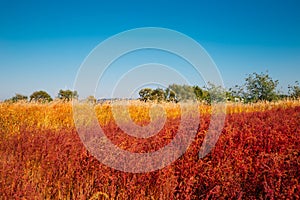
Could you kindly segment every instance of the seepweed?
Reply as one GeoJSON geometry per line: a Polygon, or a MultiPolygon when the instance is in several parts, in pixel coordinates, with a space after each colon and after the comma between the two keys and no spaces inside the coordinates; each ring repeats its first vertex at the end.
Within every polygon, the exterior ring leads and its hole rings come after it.
{"type": "MultiPolygon", "coordinates": [[[[200,105],[199,109],[201,114],[200,125],[195,139],[183,156],[167,167],[153,172],[135,174],[118,171],[105,166],[92,156],[84,147],[74,127],[71,104],[56,102],[49,104],[0,104],[0,191],[1,199],[97,199],[260,199],[274,199],[299,198],[300,188],[300,158],[300,104],[296,102],[284,102],[273,104],[264,103],[251,105],[234,104],[228,106],[228,113],[223,131],[215,147],[205,158],[199,160],[198,153],[210,121],[210,107],[206,105],[200,105]]],[[[158,134],[147,140],[128,137],[114,122],[109,104],[95,105],[95,110],[100,123],[109,139],[121,148],[134,152],[154,151],[169,143],[176,133],[180,119],[180,112],[178,106],[171,104],[163,104],[167,111],[168,120],[163,128],[158,134]]],[[[142,125],[149,123],[149,105],[138,103],[129,108],[131,116],[137,124],[142,125]]]]}

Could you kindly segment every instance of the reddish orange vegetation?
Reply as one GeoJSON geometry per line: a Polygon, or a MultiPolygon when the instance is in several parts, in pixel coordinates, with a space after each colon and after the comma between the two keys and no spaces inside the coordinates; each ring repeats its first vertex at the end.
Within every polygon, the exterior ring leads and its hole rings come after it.
{"type": "MultiPolygon", "coordinates": [[[[74,127],[71,104],[65,103],[37,104],[0,104],[0,199],[300,199],[300,103],[296,101],[276,103],[265,103],[249,105],[233,104],[227,106],[227,113],[224,129],[216,145],[210,153],[202,159],[198,159],[198,153],[209,124],[210,106],[204,105],[198,107],[201,113],[200,126],[195,139],[183,156],[169,166],[153,172],[135,174],[118,171],[110,168],[102,164],[85,149],[74,127]]],[[[114,122],[109,103],[95,107],[99,121],[108,137],[121,148],[137,152],[143,152],[145,147],[151,147],[150,151],[155,151],[170,141],[176,132],[180,119],[180,111],[178,105],[172,104],[161,104],[167,111],[167,121],[163,129],[157,135],[147,139],[136,139],[126,136],[114,122]]],[[[130,105],[130,115],[137,124],[142,125],[149,123],[149,110],[150,104],[137,103],[130,105]]]]}

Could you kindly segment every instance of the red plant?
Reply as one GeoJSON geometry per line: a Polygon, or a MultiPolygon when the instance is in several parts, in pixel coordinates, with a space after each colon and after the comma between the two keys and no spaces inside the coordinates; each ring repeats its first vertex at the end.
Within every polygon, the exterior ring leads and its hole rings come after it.
{"type": "MultiPolygon", "coordinates": [[[[26,109],[19,109],[19,113],[11,110],[1,110],[0,122],[5,124],[0,124],[0,199],[133,199],[300,199],[300,107],[279,108],[267,110],[262,112],[234,113],[227,116],[223,132],[213,150],[204,159],[199,159],[198,152],[209,124],[209,116],[205,115],[201,117],[200,125],[197,136],[184,155],[169,166],[157,171],[137,174],[127,173],[112,169],[104,165],[94,158],[84,147],[76,132],[73,124],[68,124],[71,120],[62,118],[62,108],[58,106],[59,119],[55,129],[41,124],[45,118],[36,119],[34,123],[25,119],[34,119],[31,115],[36,115],[41,116],[41,110],[32,111],[30,116],[26,117],[26,109]],[[17,122],[17,115],[22,115],[22,125],[10,135],[11,125],[7,120],[9,115],[17,122]],[[15,114],[6,115],[5,112],[10,112],[15,114]]],[[[109,138],[121,148],[134,152],[155,151],[169,142],[174,136],[178,127],[179,119],[173,118],[172,120],[168,120],[161,132],[150,140],[133,138],[125,135],[111,119],[103,127],[109,138]]],[[[66,116],[70,116],[69,112],[65,112],[66,116]]]]}

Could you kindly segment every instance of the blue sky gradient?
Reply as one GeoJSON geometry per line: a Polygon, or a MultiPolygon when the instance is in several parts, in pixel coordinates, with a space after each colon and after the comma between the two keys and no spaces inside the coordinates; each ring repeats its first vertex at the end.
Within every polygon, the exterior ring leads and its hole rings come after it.
{"type": "Polygon", "coordinates": [[[173,1],[159,0],[97,1],[20,1],[0,0],[0,100],[12,97],[16,93],[28,95],[37,90],[45,90],[55,97],[60,89],[72,89],[76,74],[84,59],[94,47],[107,38],[125,30],[141,27],[162,27],[172,29],[184,33],[197,41],[205,48],[217,65],[227,88],[242,83],[247,74],[254,72],[264,72],[268,70],[271,76],[280,81],[280,90],[287,92],[287,84],[292,84],[299,79],[300,69],[300,1],[255,1],[173,1]]]}

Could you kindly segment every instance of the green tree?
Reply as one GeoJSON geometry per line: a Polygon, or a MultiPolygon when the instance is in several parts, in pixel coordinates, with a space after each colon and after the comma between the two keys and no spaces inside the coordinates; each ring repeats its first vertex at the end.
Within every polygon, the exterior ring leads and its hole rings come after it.
{"type": "Polygon", "coordinates": [[[9,100],[13,101],[11,102],[25,101],[29,100],[28,99],[28,97],[24,95],[18,94],[17,94],[9,100]]]}
{"type": "Polygon", "coordinates": [[[218,86],[212,83],[208,83],[207,89],[208,95],[206,95],[205,99],[208,103],[215,102],[222,102],[226,101],[226,97],[227,97],[225,88],[221,87],[223,86],[218,86]]]}
{"type": "Polygon", "coordinates": [[[194,89],[194,93],[196,96],[196,98],[198,101],[203,100],[203,90],[198,86],[194,86],[193,89],[194,89]]]}
{"type": "Polygon", "coordinates": [[[161,102],[161,101],[165,100],[165,91],[163,89],[159,88],[152,90],[150,99],[156,101],[161,102]]]}
{"type": "Polygon", "coordinates": [[[296,80],[295,85],[291,86],[291,85],[288,86],[289,90],[289,96],[295,99],[300,98],[300,88],[298,80],[297,82],[296,80]]]}
{"type": "Polygon", "coordinates": [[[279,82],[276,80],[274,81],[268,74],[268,72],[264,73],[259,74],[255,73],[248,75],[245,80],[246,81],[245,85],[246,91],[246,100],[249,101],[253,102],[262,101],[269,101],[276,100],[278,97],[278,93],[276,90],[276,88],[279,82]]]}
{"type": "Polygon", "coordinates": [[[231,93],[228,95],[232,96],[232,100],[237,101],[243,101],[247,95],[245,91],[244,86],[235,85],[235,87],[234,88],[230,88],[228,92],[229,93],[231,93]]]}
{"type": "Polygon", "coordinates": [[[237,85],[233,88],[230,88],[229,91],[234,99],[238,99],[245,102],[270,101],[276,100],[279,98],[279,94],[276,90],[278,84],[279,84],[278,80],[273,80],[268,73],[268,72],[259,74],[254,72],[254,73],[248,75],[245,79],[245,83],[241,86],[237,85]]]}
{"type": "Polygon", "coordinates": [[[58,94],[58,98],[63,100],[65,101],[69,101],[73,99],[77,99],[78,98],[78,94],[77,91],[65,90],[60,90],[58,94]]]}
{"type": "Polygon", "coordinates": [[[152,96],[152,94],[153,90],[150,88],[144,88],[140,90],[139,93],[140,98],[138,98],[142,101],[146,102],[150,100],[151,100],[152,96]]]}
{"type": "Polygon", "coordinates": [[[178,101],[195,100],[196,100],[196,97],[195,92],[193,87],[188,85],[182,85],[172,84],[171,86],[170,84],[168,88],[175,93],[176,97],[177,102],[178,101]]]}
{"type": "Polygon", "coordinates": [[[53,100],[50,95],[46,92],[41,90],[42,91],[37,91],[31,94],[30,97],[30,101],[43,102],[41,103],[49,102],[53,100]]]}
{"type": "Polygon", "coordinates": [[[230,91],[226,91],[225,94],[226,96],[226,100],[229,101],[235,101],[235,98],[230,91]]]}

